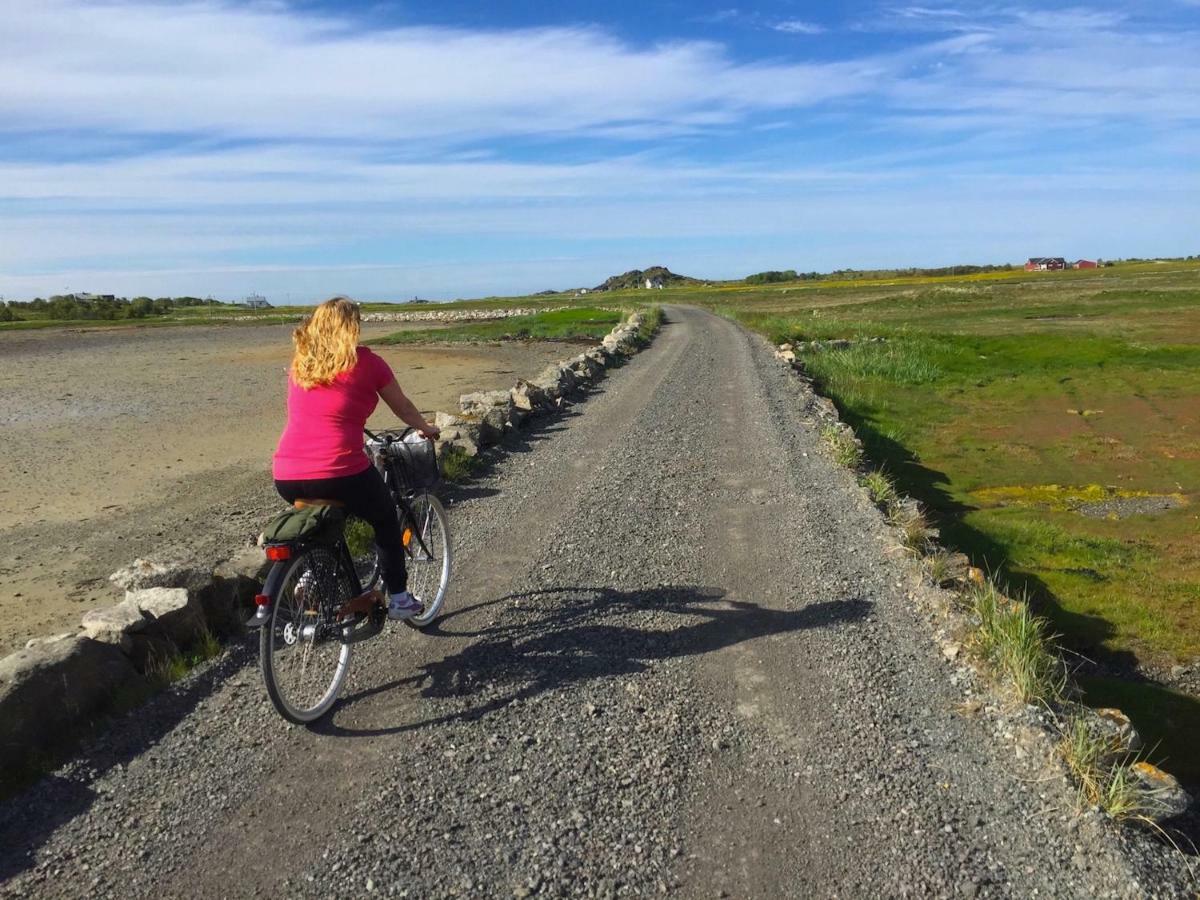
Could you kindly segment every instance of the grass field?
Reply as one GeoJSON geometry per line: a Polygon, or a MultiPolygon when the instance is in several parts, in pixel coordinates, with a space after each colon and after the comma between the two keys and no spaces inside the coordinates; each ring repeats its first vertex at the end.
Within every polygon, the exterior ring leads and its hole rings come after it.
{"type": "Polygon", "coordinates": [[[622,320],[623,314],[620,310],[589,307],[575,307],[567,309],[559,309],[502,319],[466,322],[431,331],[403,330],[371,342],[377,344],[393,344],[435,342],[439,343],[496,341],[503,340],[551,340],[562,341],[581,340],[598,341],[622,320]]]}
{"type": "MultiPolygon", "coordinates": [[[[868,458],[930,509],[946,545],[962,550],[1017,591],[1028,591],[1073,652],[1117,666],[1134,660],[1164,669],[1200,657],[1200,264],[1188,263],[1124,265],[1089,272],[993,273],[966,277],[813,283],[682,291],[663,299],[707,305],[766,335],[774,342],[881,337],[886,341],[804,354],[809,370],[864,441],[868,458]]],[[[1181,774],[1200,783],[1200,760],[1190,748],[1200,745],[1200,704],[1185,695],[1106,678],[1088,680],[1093,703],[1120,702],[1181,774]]]]}

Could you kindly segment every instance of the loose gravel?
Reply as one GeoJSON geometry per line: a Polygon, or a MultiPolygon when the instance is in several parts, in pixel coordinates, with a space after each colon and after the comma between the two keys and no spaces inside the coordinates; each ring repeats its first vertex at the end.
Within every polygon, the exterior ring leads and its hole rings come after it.
{"type": "Polygon", "coordinates": [[[311,730],[285,725],[266,703],[250,646],[242,646],[122,721],[76,761],[0,807],[0,896],[641,896],[1187,896],[1182,860],[1148,838],[1121,835],[1096,813],[1079,813],[1061,772],[1038,749],[1007,736],[1013,718],[981,711],[928,636],[910,566],[888,553],[889,533],[847,472],[833,465],[815,434],[803,389],[757,340],[725,321],[690,309],[672,309],[654,346],[617,371],[568,416],[509,442],[507,456],[451,503],[458,564],[445,617],[425,635],[399,625],[357,652],[345,697],[325,723],[311,730]]]}

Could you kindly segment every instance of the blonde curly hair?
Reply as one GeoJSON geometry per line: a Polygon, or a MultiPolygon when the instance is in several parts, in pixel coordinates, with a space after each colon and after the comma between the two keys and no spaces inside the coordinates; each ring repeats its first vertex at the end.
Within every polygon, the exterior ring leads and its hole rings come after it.
{"type": "Polygon", "coordinates": [[[293,333],[294,352],[290,371],[293,382],[305,389],[331,383],[339,374],[353,368],[357,362],[357,348],[361,327],[359,306],[347,297],[337,296],[322,303],[296,327],[293,333]]]}

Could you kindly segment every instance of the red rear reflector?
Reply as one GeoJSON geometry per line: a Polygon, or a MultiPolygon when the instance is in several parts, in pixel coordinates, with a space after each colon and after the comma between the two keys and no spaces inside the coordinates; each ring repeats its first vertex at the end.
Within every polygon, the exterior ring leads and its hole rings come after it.
{"type": "Polygon", "coordinates": [[[279,546],[268,546],[266,549],[266,556],[269,560],[276,561],[281,561],[291,559],[291,547],[284,545],[279,546]]]}
{"type": "Polygon", "coordinates": [[[266,606],[270,604],[270,596],[263,594],[259,594],[255,596],[254,601],[257,606],[266,606]]]}

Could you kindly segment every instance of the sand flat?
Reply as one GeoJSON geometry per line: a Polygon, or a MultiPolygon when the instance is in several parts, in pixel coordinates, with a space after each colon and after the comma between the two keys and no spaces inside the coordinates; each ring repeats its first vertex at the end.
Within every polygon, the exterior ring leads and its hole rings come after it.
{"type": "MultiPolygon", "coordinates": [[[[105,577],[138,556],[193,550],[211,553],[254,537],[263,512],[275,503],[270,480],[270,456],[283,425],[290,325],[228,327],[120,328],[87,331],[51,330],[0,335],[0,655],[22,646],[28,638],[74,629],[83,610],[119,599],[105,577]]],[[[509,387],[517,377],[536,374],[544,365],[579,352],[574,345],[547,344],[398,346],[378,348],[418,407],[425,411],[457,409],[457,397],[465,391],[509,387]]],[[[395,323],[365,326],[366,338],[396,331],[395,323]]],[[[396,423],[384,407],[371,420],[377,427],[396,423]]]]}

